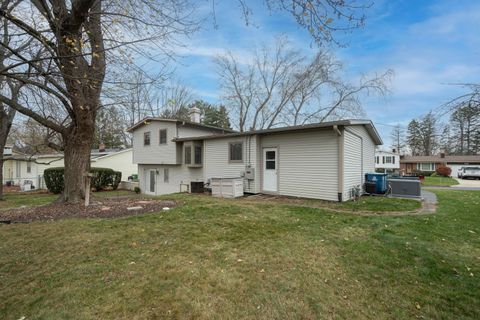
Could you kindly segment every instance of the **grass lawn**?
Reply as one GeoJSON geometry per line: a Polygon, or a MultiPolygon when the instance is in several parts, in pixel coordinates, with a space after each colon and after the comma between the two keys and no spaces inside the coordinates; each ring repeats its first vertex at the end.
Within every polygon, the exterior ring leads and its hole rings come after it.
{"type": "Polygon", "coordinates": [[[432,177],[426,176],[425,179],[424,183],[421,185],[426,186],[448,186],[457,185],[459,184],[458,181],[452,178],[448,177],[432,177]]]}
{"type": "Polygon", "coordinates": [[[10,193],[4,194],[4,200],[0,202],[0,210],[5,209],[23,206],[34,206],[47,204],[57,199],[58,195],[43,193],[31,192],[33,193],[24,193],[18,194],[10,193]]]}
{"type": "Polygon", "coordinates": [[[76,219],[0,226],[0,319],[66,319],[151,319],[155,318],[248,319],[336,318],[359,319],[478,319],[480,314],[480,192],[468,191],[435,190],[439,198],[439,209],[436,215],[388,217],[334,213],[328,210],[267,201],[225,200],[203,196],[183,195],[169,196],[182,201],[184,205],[167,212],[117,219],[76,219]]]}

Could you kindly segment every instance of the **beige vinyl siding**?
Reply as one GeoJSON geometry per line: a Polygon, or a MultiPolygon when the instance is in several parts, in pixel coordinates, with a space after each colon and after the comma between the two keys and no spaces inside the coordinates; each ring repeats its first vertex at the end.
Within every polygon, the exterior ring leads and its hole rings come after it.
{"type": "Polygon", "coordinates": [[[363,125],[358,125],[354,126],[350,126],[346,128],[356,134],[362,137],[363,141],[363,173],[370,173],[375,172],[375,163],[374,159],[375,155],[375,150],[376,146],[370,135],[363,125]]]}
{"type": "Polygon", "coordinates": [[[184,165],[145,165],[139,164],[138,169],[140,184],[139,184],[142,194],[149,188],[149,183],[147,170],[152,169],[157,170],[159,174],[156,174],[156,190],[155,194],[158,195],[176,193],[181,191],[180,186],[182,184],[186,184],[190,185],[190,181],[203,181],[203,177],[202,170],[198,168],[189,168],[184,165]],[[169,171],[169,179],[168,183],[164,183],[164,170],[166,167],[169,171]]]}
{"type": "Polygon", "coordinates": [[[126,149],[113,154],[100,157],[96,158],[91,161],[91,167],[97,167],[110,168],[116,171],[122,172],[122,181],[127,181],[128,177],[133,174],[137,174],[138,168],[137,164],[134,164],[132,160],[132,149],[126,149]]]}
{"type": "Polygon", "coordinates": [[[358,125],[354,126],[350,126],[346,127],[344,132],[345,138],[345,168],[344,199],[347,200],[349,196],[350,191],[354,186],[359,185],[363,186],[365,173],[375,172],[375,144],[368,132],[363,125],[358,125]],[[363,166],[361,169],[360,180],[358,177],[358,162],[361,162],[363,166]],[[361,150],[356,142],[354,141],[361,141],[361,150]],[[358,153],[362,153],[363,159],[359,157],[362,157],[358,153]],[[350,143],[346,143],[348,139],[350,143]]]}
{"type": "Polygon", "coordinates": [[[344,149],[345,147],[344,156],[344,181],[343,200],[349,200],[351,197],[351,191],[355,186],[362,185],[362,179],[363,174],[362,165],[362,144],[363,142],[361,138],[351,133],[347,129],[344,132],[344,149]]]}
{"type": "Polygon", "coordinates": [[[284,195],[338,201],[338,137],[333,130],[325,130],[321,129],[312,131],[292,132],[265,135],[261,137],[261,148],[278,147],[278,193],[284,195]]]}
{"type": "Polygon", "coordinates": [[[204,149],[204,178],[206,182],[211,178],[225,178],[240,177],[244,175],[244,172],[247,165],[254,167],[256,177],[253,181],[245,179],[244,182],[244,191],[247,192],[254,193],[258,192],[259,181],[257,168],[255,168],[257,161],[257,136],[251,136],[235,137],[229,138],[209,139],[205,140],[204,149]],[[241,163],[237,162],[229,162],[229,143],[243,141],[243,160],[241,163]]]}
{"type": "Polygon", "coordinates": [[[170,141],[177,135],[175,122],[169,122],[151,121],[151,122],[136,129],[133,133],[133,163],[138,164],[177,164],[177,158],[176,143],[170,141]],[[160,145],[159,142],[159,133],[160,129],[167,129],[167,143],[160,145]],[[144,146],[144,132],[150,132],[150,146],[144,146]]]}
{"type": "Polygon", "coordinates": [[[183,125],[179,124],[178,127],[178,138],[195,137],[199,136],[203,136],[215,134],[219,134],[222,132],[221,131],[205,128],[189,126],[190,125],[183,125]]]}

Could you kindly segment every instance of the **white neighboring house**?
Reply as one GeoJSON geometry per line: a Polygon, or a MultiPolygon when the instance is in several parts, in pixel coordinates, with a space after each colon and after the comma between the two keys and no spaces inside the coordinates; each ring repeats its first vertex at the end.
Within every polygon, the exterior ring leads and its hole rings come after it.
{"type": "Polygon", "coordinates": [[[376,151],[375,154],[375,169],[383,170],[383,172],[392,172],[399,171],[400,167],[400,158],[399,154],[391,152],[383,151],[376,151]]]}
{"type": "Polygon", "coordinates": [[[345,201],[351,198],[352,188],[363,185],[365,172],[374,172],[374,159],[375,147],[383,143],[371,121],[367,120],[348,120],[244,132],[236,132],[204,125],[194,121],[198,119],[194,114],[191,121],[154,118],[147,118],[128,129],[133,135],[133,158],[138,167],[140,188],[143,193],[155,195],[166,194],[189,190],[192,181],[208,183],[212,178],[243,178],[245,193],[264,193],[339,201],[345,201]]]}
{"type": "MultiPolygon", "coordinates": [[[[44,170],[48,168],[59,167],[65,167],[63,154],[59,153],[49,154],[41,154],[30,156],[6,149],[4,153],[3,180],[4,185],[8,183],[15,185],[21,185],[25,183],[25,180],[32,181],[35,188],[45,188],[45,183],[43,179],[44,170]]],[[[110,168],[116,171],[122,171],[122,181],[127,181],[128,177],[133,174],[137,174],[137,165],[132,162],[132,148],[121,150],[91,150],[91,167],[101,167],[110,168]]]]}

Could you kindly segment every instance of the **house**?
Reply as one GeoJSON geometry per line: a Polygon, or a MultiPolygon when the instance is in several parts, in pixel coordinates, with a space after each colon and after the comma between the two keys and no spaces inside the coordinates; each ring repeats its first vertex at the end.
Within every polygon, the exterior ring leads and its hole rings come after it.
{"type": "Polygon", "coordinates": [[[365,120],[350,120],[241,132],[236,132],[204,125],[195,120],[199,118],[193,110],[192,121],[188,121],[154,118],[147,118],[127,130],[133,133],[133,155],[134,163],[138,164],[139,184],[143,193],[157,195],[189,190],[192,181],[208,183],[212,178],[225,178],[242,177],[244,181],[244,193],[264,193],[339,201],[351,199],[351,192],[354,187],[363,184],[365,172],[374,172],[374,157],[375,147],[383,143],[371,121],[365,120]]]}
{"type": "Polygon", "coordinates": [[[468,166],[472,165],[476,166],[480,166],[480,155],[447,155],[443,153],[435,156],[402,156],[400,160],[400,168],[402,173],[407,174],[412,173],[416,171],[433,172],[440,166],[446,166],[452,168],[452,176],[456,177],[459,169],[464,166],[468,166]]]}
{"type": "MultiPolygon", "coordinates": [[[[21,185],[26,181],[32,181],[34,186],[41,189],[45,188],[45,183],[43,179],[43,174],[45,169],[55,167],[64,167],[64,157],[62,153],[43,154],[33,155],[27,155],[7,149],[4,151],[3,184],[21,185]]],[[[91,151],[91,167],[101,167],[110,168],[114,170],[122,172],[122,181],[126,181],[129,176],[137,173],[137,165],[133,164],[132,159],[132,149],[104,149],[91,151]]]]}
{"type": "Polygon", "coordinates": [[[375,154],[375,167],[376,171],[387,172],[395,172],[399,170],[400,168],[400,158],[399,154],[391,152],[383,151],[376,151],[375,154]]]}

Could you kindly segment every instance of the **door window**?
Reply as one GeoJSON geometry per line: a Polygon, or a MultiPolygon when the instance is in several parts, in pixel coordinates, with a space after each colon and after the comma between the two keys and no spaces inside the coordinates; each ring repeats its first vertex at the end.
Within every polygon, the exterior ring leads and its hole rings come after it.
{"type": "Polygon", "coordinates": [[[274,151],[266,151],[265,154],[265,169],[274,170],[276,169],[276,152],[274,151]]]}

